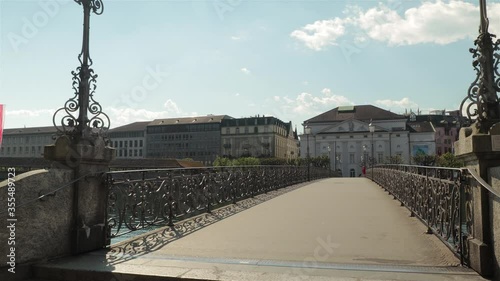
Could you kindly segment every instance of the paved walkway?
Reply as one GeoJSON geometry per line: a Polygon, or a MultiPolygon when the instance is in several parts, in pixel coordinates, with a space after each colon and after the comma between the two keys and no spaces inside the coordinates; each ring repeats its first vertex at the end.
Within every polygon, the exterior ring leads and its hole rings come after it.
{"type": "Polygon", "coordinates": [[[475,273],[459,266],[459,261],[435,236],[425,234],[426,228],[418,219],[409,217],[409,211],[376,185],[364,178],[333,178],[313,182],[269,200],[269,195],[253,200],[259,204],[245,210],[243,201],[239,207],[232,205],[178,226],[175,231],[165,228],[113,246],[111,251],[99,251],[38,266],[36,270],[40,277],[53,278],[54,274],[65,280],[77,280],[72,277],[77,270],[80,277],[93,278],[95,272],[101,272],[100,280],[105,275],[116,280],[132,280],[139,274],[143,274],[139,280],[155,280],[159,277],[177,277],[206,280],[484,280],[475,273]],[[58,269],[68,269],[65,273],[58,269]]]}

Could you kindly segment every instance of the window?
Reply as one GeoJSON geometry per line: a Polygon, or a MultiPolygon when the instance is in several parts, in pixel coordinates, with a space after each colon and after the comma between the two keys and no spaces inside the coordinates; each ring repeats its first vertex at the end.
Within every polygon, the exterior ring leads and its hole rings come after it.
{"type": "Polygon", "coordinates": [[[258,133],[258,127],[254,127],[254,133],[258,133]]]}
{"type": "Polygon", "coordinates": [[[139,146],[142,147],[143,147],[143,140],[139,140],[139,146]]]}
{"type": "Polygon", "coordinates": [[[379,163],[383,163],[383,153],[379,152],[378,154],[378,158],[377,162],[379,163]]]}
{"type": "Polygon", "coordinates": [[[138,145],[138,141],[136,140],[134,140],[134,147],[137,147],[138,145]]]}
{"type": "Polygon", "coordinates": [[[354,153],[350,153],[349,156],[349,162],[350,164],[354,164],[355,162],[355,155],[354,153]]]}
{"type": "Polygon", "coordinates": [[[350,169],[350,177],[355,177],[355,170],[354,169],[350,169]]]}
{"type": "Polygon", "coordinates": [[[123,147],[123,141],[120,141],[119,143],[119,147],[123,147]]]}
{"type": "Polygon", "coordinates": [[[123,155],[123,151],[121,150],[119,150],[119,156],[122,157],[123,155]]]}
{"type": "Polygon", "coordinates": [[[131,148],[133,143],[131,139],[129,142],[129,145],[131,148]]]}
{"type": "Polygon", "coordinates": [[[142,157],[143,155],[143,153],[142,149],[139,149],[139,156],[142,157]]]}
{"type": "Polygon", "coordinates": [[[247,127],[244,128],[245,134],[248,134],[249,132],[249,128],[247,127]]]}
{"type": "Polygon", "coordinates": [[[236,134],[239,134],[240,131],[239,128],[236,128],[236,134]]]}
{"type": "Polygon", "coordinates": [[[230,134],[230,128],[226,128],[226,134],[230,134]]]}

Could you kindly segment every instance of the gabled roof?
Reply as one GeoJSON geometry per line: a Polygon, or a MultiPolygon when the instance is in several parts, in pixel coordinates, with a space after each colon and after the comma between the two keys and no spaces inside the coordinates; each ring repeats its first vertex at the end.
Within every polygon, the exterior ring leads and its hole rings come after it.
{"type": "Polygon", "coordinates": [[[130,131],[145,131],[148,124],[152,122],[150,121],[143,121],[141,122],[136,122],[132,123],[122,126],[115,128],[109,130],[109,133],[119,132],[130,131]]]}
{"type": "Polygon", "coordinates": [[[148,124],[148,126],[160,126],[165,125],[186,124],[193,124],[216,123],[221,123],[222,120],[227,119],[232,119],[232,117],[227,115],[207,115],[207,116],[185,117],[174,118],[160,119],[156,119],[148,124]]]}
{"type": "Polygon", "coordinates": [[[359,106],[354,106],[338,107],[331,110],[323,113],[307,120],[303,123],[317,123],[333,121],[343,121],[351,119],[358,120],[363,120],[367,121],[371,120],[385,120],[402,119],[406,118],[402,115],[401,115],[385,110],[375,106],[369,105],[357,105],[359,106]]]}

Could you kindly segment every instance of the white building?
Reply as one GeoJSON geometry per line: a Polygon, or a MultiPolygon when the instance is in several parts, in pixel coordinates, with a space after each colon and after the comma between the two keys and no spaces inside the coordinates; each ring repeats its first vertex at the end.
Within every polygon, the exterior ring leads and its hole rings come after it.
{"type": "Polygon", "coordinates": [[[364,165],[383,163],[396,156],[402,159],[403,163],[409,164],[412,140],[414,145],[421,144],[423,140],[419,137],[411,138],[410,133],[411,129],[407,125],[407,120],[405,116],[393,113],[371,105],[361,105],[359,106],[344,106],[335,108],[305,121],[302,125],[310,128],[310,134],[300,136],[301,150],[302,157],[306,159],[308,152],[311,157],[326,155],[330,157],[332,169],[340,171],[344,177],[352,177],[360,175],[364,165]],[[369,126],[371,122],[374,127],[374,132],[370,133],[369,126]]]}
{"type": "Polygon", "coordinates": [[[124,159],[122,158],[131,159],[138,159],[145,158],[146,154],[146,131],[147,125],[152,121],[147,121],[143,122],[136,122],[132,123],[119,127],[109,130],[109,137],[111,142],[111,146],[116,149],[115,151],[117,159],[124,159]]]}
{"type": "Polygon", "coordinates": [[[39,158],[43,157],[44,146],[54,143],[54,140],[58,130],[53,126],[48,126],[46,127],[16,128],[14,129],[4,129],[3,134],[3,139],[0,150],[0,157],[6,157],[39,158]]]}

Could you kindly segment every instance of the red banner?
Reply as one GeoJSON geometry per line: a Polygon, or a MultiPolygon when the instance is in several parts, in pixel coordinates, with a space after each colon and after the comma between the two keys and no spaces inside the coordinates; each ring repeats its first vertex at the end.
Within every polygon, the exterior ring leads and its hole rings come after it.
{"type": "Polygon", "coordinates": [[[0,147],[1,147],[3,135],[3,129],[4,113],[4,105],[0,104],[0,147]]]}

